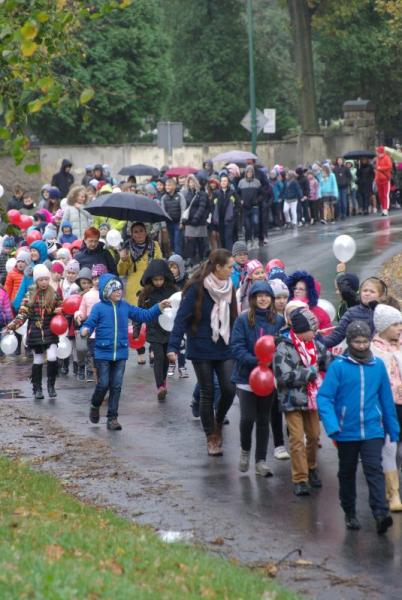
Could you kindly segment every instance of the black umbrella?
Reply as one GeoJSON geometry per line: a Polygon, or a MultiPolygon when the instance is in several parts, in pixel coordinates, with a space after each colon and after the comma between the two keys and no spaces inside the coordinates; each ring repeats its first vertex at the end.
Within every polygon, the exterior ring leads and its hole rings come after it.
{"type": "Polygon", "coordinates": [[[355,151],[351,151],[344,154],[343,157],[345,159],[357,160],[361,158],[366,158],[371,159],[375,157],[376,155],[374,152],[365,150],[357,150],[355,151]]]}
{"type": "Polygon", "coordinates": [[[171,221],[170,217],[167,215],[157,201],[145,196],[128,192],[117,192],[115,193],[105,194],[98,197],[84,207],[91,215],[113,218],[119,220],[136,221],[154,223],[164,221],[171,221]]]}
{"type": "Polygon", "coordinates": [[[141,164],[131,165],[132,166],[123,167],[119,172],[120,175],[129,176],[159,176],[160,172],[156,167],[141,164]]]}

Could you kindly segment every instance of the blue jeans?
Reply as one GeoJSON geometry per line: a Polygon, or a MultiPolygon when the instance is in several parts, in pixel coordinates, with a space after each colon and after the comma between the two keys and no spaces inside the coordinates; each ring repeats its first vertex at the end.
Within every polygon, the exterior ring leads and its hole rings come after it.
{"type": "Polygon", "coordinates": [[[182,231],[180,228],[180,223],[167,222],[167,228],[169,236],[170,241],[171,249],[174,254],[178,254],[182,257],[182,231]]]}
{"type": "Polygon", "coordinates": [[[346,514],[355,515],[356,493],[356,473],[359,457],[361,458],[363,470],[369,490],[369,504],[374,517],[381,516],[388,513],[388,508],[385,495],[385,482],[382,464],[382,449],[384,441],[381,437],[367,440],[346,442],[337,442],[339,465],[338,477],[340,486],[339,495],[342,508],[346,514]]]}
{"type": "Polygon", "coordinates": [[[338,210],[338,216],[342,218],[346,217],[347,212],[348,198],[348,188],[346,187],[340,187],[339,189],[338,210]]]}
{"type": "Polygon", "coordinates": [[[91,400],[91,404],[95,407],[100,407],[104,399],[106,392],[109,391],[107,419],[117,418],[119,402],[123,378],[126,364],[126,360],[109,361],[96,359],[95,364],[97,371],[98,381],[91,400]]]}
{"type": "Polygon", "coordinates": [[[259,235],[259,207],[255,206],[250,209],[244,209],[244,221],[245,237],[246,241],[250,241],[252,239],[258,239],[259,235]]]}

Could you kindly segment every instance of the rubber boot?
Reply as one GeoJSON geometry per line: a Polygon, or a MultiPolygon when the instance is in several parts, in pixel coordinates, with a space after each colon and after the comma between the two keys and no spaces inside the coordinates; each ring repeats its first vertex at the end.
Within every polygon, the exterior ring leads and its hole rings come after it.
{"type": "Polygon", "coordinates": [[[402,511],[402,505],[400,497],[399,488],[399,475],[398,471],[390,471],[384,472],[386,487],[386,497],[389,503],[389,507],[391,512],[398,512],[402,511]]]}
{"type": "Polygon", "coordinates": [[[49,398],[55,398],[57,395],[55,388],[55,384],[57,375],[58,367],[57,361],[48,361],[47,366],[47,387],[49,398]]]}
{"type": "Polygon", "coordinates": [[[42,388],[42,364],[33,364],[32,369],[31,382],[32,380],[34,399],[36,400],[40,400],[44,399],[42,388]]]}

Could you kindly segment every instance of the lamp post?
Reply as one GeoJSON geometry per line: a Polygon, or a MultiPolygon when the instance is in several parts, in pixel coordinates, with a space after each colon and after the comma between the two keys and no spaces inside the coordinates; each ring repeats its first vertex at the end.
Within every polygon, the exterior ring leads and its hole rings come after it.
{"type": "Polygon", "coordinates": [[[250,103],[251,125],[251,138],[252,152],[256,154],[257,136],[256,102],[255,87],[254,64],[253,33],[253,23],[252,0],[247,0],[247,18],[248,40],[249,71],[249,89],[250,103]]]}

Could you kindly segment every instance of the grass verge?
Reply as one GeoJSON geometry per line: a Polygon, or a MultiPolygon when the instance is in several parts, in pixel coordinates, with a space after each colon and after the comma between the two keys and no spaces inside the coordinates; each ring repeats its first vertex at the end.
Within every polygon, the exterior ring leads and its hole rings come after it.
{"type": "Polygon", "coordinates": [[[32,471],[21,463],[0,457],[0,596],[1,600],[39,599],[54,600],[87,599],[92,600],[113,598],[113,600],[128,599],[227,599],[296,600],[296,594],[282,589],[264,576],[188,545],[163,543],[149,528],[131,523],[115,515],[112,511],[85,505],[64,492],[60,483],[53,477],[32,471]]]}

